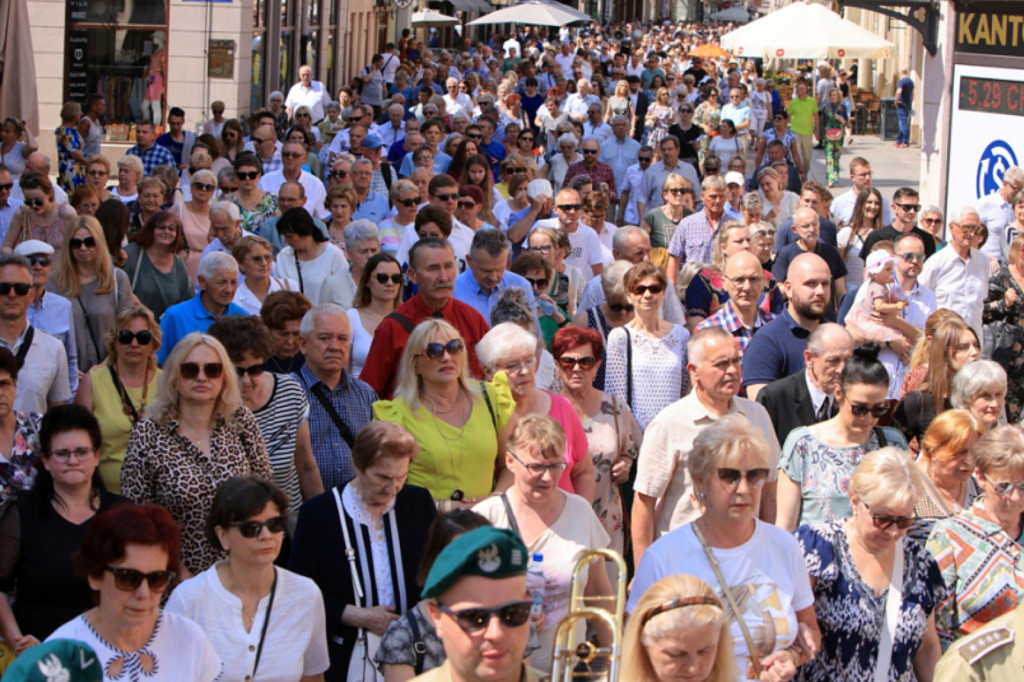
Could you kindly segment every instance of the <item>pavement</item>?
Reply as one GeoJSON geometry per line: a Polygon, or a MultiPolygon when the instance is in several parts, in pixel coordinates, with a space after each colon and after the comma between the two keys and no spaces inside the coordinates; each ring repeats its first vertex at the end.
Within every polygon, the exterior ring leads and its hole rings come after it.
{"type": "MultiPolygon", "coordinates": [[[[849,174],[849,161],[855,157],[861,156],[870,162],[873,174],[872,185],[878,189],[886,199],[891,200],[893,193],[897,188],[905,186],[919,188],[920,181],[921,151],[919,147],[913,146],[903,149],[896,148],[893,141],[882,141],[878,135],[854,135],[854,143],[844,145],[840,159],[840,181],[832,191],[835,197],[848,191],[852,186],[849,174]]],[[[827,186],[825,166],[825,150],[813,150],[810,178],[818,181],[827,186]]]]}

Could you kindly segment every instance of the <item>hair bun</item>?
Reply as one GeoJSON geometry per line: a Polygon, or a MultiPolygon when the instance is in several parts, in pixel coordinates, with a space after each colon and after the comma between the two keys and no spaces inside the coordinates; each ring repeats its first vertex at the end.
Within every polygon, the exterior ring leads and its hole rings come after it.
{"type": "Polygon", "coordinates": [[[853,351],[853,357],[865,362],[879,362],[880,345],[874,342],[868,342],[870,343],[855,347],[853,351]]]}

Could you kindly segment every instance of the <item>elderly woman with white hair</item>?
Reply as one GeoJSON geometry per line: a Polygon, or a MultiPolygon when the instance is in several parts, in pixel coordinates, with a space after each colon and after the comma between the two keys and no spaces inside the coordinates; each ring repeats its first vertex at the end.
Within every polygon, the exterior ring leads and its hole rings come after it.
{"type": "Polygon", "coordinates": [[[950,400],[953,407],[966,409],[976,418],[983,434],[1000,424],[1007,423],[1006,404],[1008,382],[1006,372],[1000,364],[991,360],[976,360],[965,365],[954,375],[950,400]]]}
{"type": "Polygon", "coordinates": [[[793,679],[798,667],[816,657],[820,639],[811,584],[797,540],[787,531],[759,520],[760,495],[773,463],[765,436],[741,414],[730,414],[711,422],[696,438],[685,462],[703,513],[699,518],[662,536],[645,551],[636,572],[627,610],[635,616],[641,596],[654,584],[668,575],[691,574],[710,584],[726,603],[742,605],[732,609],[743,621],[733,620],[730,629],[738,670],[754,669],[754,679],[782,681],[793,679]]]}
{"type": "Polygon", "coordinates": [[[195,172],[190,178],[191,198],[184,202],[175,204],[172,209],[176,212],[181,222],[186,241],[188,254],[185,260],[190,277],[194,280],[198,274],[199,263],[203,250],[209,242],[210,221],[209,217],[210,203],[217,189],[216,175],[211,171],[204,169],[195,172]]]}
{"type": "MultiPolygon", "coordinates": [[[[510,287],[501,291],[499,298],[491,308],[489,321],[492,328],[506,322],[514,323],[531,333],[537,329],[538,321],[535,313],[536,309],[527,302],[525,289],[517,287],[510,287]]],[[[558,375],[553,355],[545,348],[539,346],[537,354],[537,368],[535,372],[535,386],[556,393],[561,390],[561,382],[558,375]]]]}
{"type": "Polygon", "coordinates": [[[338,271],[326,279],[321,288],[319,296],[319,303],[335,303],[347,309],[351,309],[366,265],[370,258],[381,251],[381,243],[380,232],[377,225],[369,219],[361,218],[352,221],[344,227],[343,233],[345,252],[349,264],[349,268],[338,271]]]}
{"type": "Polygon", "coordinates": [[[557,145],[556,149],[558,153],[552,156],[548,164],[541,172],[541,176],[549,180],[554,188],[562,188],[569,166],[582,160],[582,156],[576,151],[579,143],[575,133],[564,133],[557,138],[557,145]]]}
{"type": "Polygon", "coordinates": [[[138,199],[138,182],[144,177],[144,167],[140,157],[133,155],[126,155],[117,161],[117,174],[118,184],[111,190],[111,195],[127,205],[138,199]]]}
{"type": "Polygon", "coordinates": [[[500,372],[506,373],[515,405],[515,420],[531,414],[550,416],[561,424],[565,432],[566,447],[564,453],[566,467],[560,474],[558,486],[568,492],[578,494],[592,503],[595,485],[593,462],[589,456],[587,438],[575,409],[565,397],[537,387],[535,380],[537,363],[538,337],[514,323],[506,322],[493,327],[477,344],[476,350],[485,378],[490,379],[500,372]]]}
{"type": "Polygon", "coordinates": [[[1021,555],[1020,542],[1024,509],[1024,428],[1018,425],[1005,425],[996,427],[981,437],[974,446],[975,477],[982,494],[970,507],[951,518],[938,521],[927,542],[927,549],[936,558],[949,594],[939,605],[936,614],[937,628],[944,650],[958,638],[975,631],[987,622],[1018,607],[1024,599],[1024,585],[1019,564],[1021,555]]]}
{"type": "Polygon", "coordinates": [[[850,476],[849,494],[854,513],[851,518],[802,527],[796,532],[810,576],[815,598],[815,609],[822,636],[822,646],[815,664],[804,667],[801,679],[816,682],[877,679],[875,669],[885,672],[881,680],[929,680],[942,651],[935,625],[935,608],[947,596],[938,565],[922,544],[907,536],[907,531],[915,521],[914,506],[925,490],[924,476],[908,453],[893,446],[868,453],[850,476]]]}

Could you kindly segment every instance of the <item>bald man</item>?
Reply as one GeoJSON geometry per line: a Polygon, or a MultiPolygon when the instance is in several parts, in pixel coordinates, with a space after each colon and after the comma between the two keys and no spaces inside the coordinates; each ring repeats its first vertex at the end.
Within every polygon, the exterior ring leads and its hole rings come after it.
{"type": "Polygon", "coordinates": [[[819,241],[820,233],[820,217],[812,208],[803,206],[794,212],[792,223],[792,229],[796,236],[796,241],[781,248],[778,253],[772,269],[773,276],[779,281],[784,280],[790,264],[797,256],[807,253],[818,254],[828,265],[832,279],[832,304],[826,314],[826,319],[835,322],[839,304],[845,294],[845,278],[847,270],[842,256],[834,246],[819,241]]]}

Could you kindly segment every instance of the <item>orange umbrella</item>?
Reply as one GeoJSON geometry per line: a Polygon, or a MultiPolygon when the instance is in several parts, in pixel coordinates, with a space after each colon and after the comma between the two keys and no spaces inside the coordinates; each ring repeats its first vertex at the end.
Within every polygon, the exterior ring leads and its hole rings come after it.
{"type": "Polygon", "coordinates": [[[688,56],[695,57],[711,58],[716,57],[727,57],[730,53],[717,45],[709,43],[697,47],[690,52],[688,56]]]}

